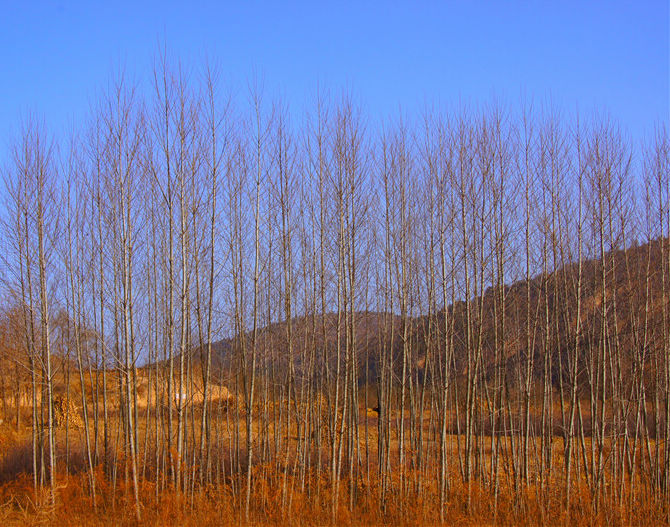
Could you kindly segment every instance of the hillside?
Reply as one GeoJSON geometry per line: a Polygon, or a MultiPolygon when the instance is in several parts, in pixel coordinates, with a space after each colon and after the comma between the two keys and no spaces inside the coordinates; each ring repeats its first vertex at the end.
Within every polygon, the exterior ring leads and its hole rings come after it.
{"type": "MultiPolygon", "coordinates": [[[[530,362],[532,379],[541,380],[546,373],[555,385],[569,376],[570,355],[577,341],[581,385],[590,382],[586,376],[587,360],[605,337],[609,349],[629,372],[633,370],[636,354],[646,341],[647,349],[652,350],[661,345],[663,322],[661,239],[649,243],[607,253],[603,259],[584,260],[581,267],[574,262],[553,272],[516,282],[503,288],[489,287],[483,295],[466,302],[458,302],[432,316],[407,317],[408,333],[407,348],[409,365],[421,377],[425,376],[428,355],[428,368],[444,361],[438,355],[448,353],[455,377],[467,376],[468,364],[476,364],[484,378],[491,378],[498,368],[517,381],[524,376],[530,362]],[[468,347],[468,308],[470,324],[470,347],[468,347]],[[581,291],[578,304],[577,288],[581,291]]],[[[373,312],[357,312],[354,317],[355,347],[348,344],[348,321],[343,313],[339,321],[341,361],[347,360],[347,349],[354,349],[359,383],[374,382],[378,379],[382,355],[391,360],[396,371],[402,367],[402,320],[400,316],[373,312]]],[[[294,318],[291,323],[293,367],[298,375],[311,368],[337,367],[338,315],[330,314],[294,318]]],[[[258,330],[258,365],[272,367],[276,375],[285,375],[289,367],[288,326],[287,322],[278,322],[258,330]]],[[[233,367],[243,341],[238,338],[213,342],[213,365],[225,369],[233,367]]],[[[244,342],[249,352],[254,337],[249,331],[244,342]]]]}

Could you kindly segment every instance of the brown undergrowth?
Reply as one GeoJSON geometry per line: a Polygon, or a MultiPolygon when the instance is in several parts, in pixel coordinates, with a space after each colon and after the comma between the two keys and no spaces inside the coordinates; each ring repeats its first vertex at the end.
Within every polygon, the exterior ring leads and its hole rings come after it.
{"type": "Polygon", "coordinates": [[[243,493],[235,495],[232,489],[245,487],[228,482],[199,486],[188,492],[178,492],[173,488],[157,489],[154,482],[147,480],[140,481],[141,521],[136,520],[132,485],[123,476],[124,466],[118,467],[119,478],[114,488],[100,466],[95,470],[96,496],[94,501],[86,471],[70,474],[59,474],[55,482],[55,500],[52,504],[48,485],[35,492],[31,475],[23,472],[0,486],[0,520],[3,526],[20,525],[176,525],[184,526],[225,525],[309,526],[334,525],[370,526],[377,525],[528,525],[650,526],[667,524],[665,514],[651,498],[642,493],[622,502],[630,505],[608,507],[596,512],[592,509],[589,489],[584,485],[577,486],[569,512],[564,507],[557,487],[541,490],[531,485],[518,495],[512,489],[501,487],[497,500],[490,490],[473,483],[470,488],[456,477],[448,492],[443,519],[439,514],[438,490],[434,484],[418,489],[408,483],[401,494],[399,481],[391,481],[382,507],[377,480],[360,482],[355,488],[355,497],[349,496],[346,479],[339,484],[339,504],[333,515],[332,506],[334,487],[325,480],[308,479],[303,489],[297,478],[288,477],[285,494],[282,489],[283,475],[264,466],[255,472],[249,517],[245,521],[243,493]]]}
{"type": "Polygon", "coordinates": [[[122,457],[116,459],[116,484],[111,483],[114,464],[108,461],[106,472],[101,462],[94,470],[95,500],[81,442],[72,443],[68,455],[68,473],[63,472],[65,453],[60,447],[57,453],[59,472],[55,481],[55,498],[52,503],[49,482],[36,491],[32,474],[32,451],[27,429],[21,433],[4,426],[0,431],[0,526],[27,525],[176,525],[184,526],[227,525],[307,526],[334,525],[372,526],[377,525],[446,525],[555,526],[578,525],[605,526],[645,526],[668,525],[668,507],[648,492],[649,486],[640,481],[634,486],[635,492],[632,496],[627,485],[623,494],[606,487],[598,510],[594,509],[593,493],[586,480],[573,483],[569,511],[565,505],[565,482],[559,468],[563,459],[557,456],[552,478],[515,488],[501,470],[497,496],[490,484],[482,485],[476,479],[465,483],[455,465],[450,477],[442,516],[435,467],[427,467],[423,474],[405,470],[402,483],[397,469],[392,471],[382,491],[376,463],[360,473],[355,485],[350,485],[345,475],[335,487],[324,470],[318,477],[314,471],[303,478],[290,472],[285,474],[276,463],[254,465],[249,517],[245,519],[246,471],[242,465],[235,474],[231,460],[223,455],[213,455],[212,462],[228,467],[219,483],[200,483],[197,467],[182,466],[183,472],[196,475],[186,492],[169,485],[157,486],[156,481],[168,481],[149,466],[139,482],[141,521],[137,521],[133,489],[128,468],[122,457]],[[337,492],[339,505],[333,510],[334,497],[337,492]]]}

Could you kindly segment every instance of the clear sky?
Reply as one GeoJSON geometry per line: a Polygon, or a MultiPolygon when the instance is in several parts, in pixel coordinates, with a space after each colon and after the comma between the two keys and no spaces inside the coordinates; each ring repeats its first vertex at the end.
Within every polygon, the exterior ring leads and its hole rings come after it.
{"type": "Polygon", "coordinates": [[[315,92],[318,83],[334,92],[349,88],[374,119],[397,114],[399,106],[409,113],[420,111],[428,101],[445,104],[488,102],[492,96],[514,103],[524,98],[551,102],[566,110],[606,110],[638,140],[651,131],[655,122],[669,121],[669,16],[668,0],[515,2],[511,1],[375,2],[361,0],[349,2],[259,2],[239,0],[233,2],[107,1],[30,1],[0,0],[0,160],[6,159],[7,144],[28,111],[38,114],[58,134],[71,122],[80,123],[96,93],[120,66],[139,80],[148,80],[160,43],[166,43],[171,55],[198,67],[206,56],[218,63],[227,84],[236,92],[244,91],[247,81],[254,73],[263,78],[267,95],[282,95],[295,108],[302,107],[315,92]]]}

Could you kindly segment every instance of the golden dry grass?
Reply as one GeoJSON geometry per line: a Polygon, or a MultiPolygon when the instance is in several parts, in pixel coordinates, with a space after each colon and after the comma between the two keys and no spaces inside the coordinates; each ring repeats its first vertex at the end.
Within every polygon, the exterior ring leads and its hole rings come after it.
{"type": "MultiPolygon", "coordinates": [[[[254,467],[253,490],[249,522],[244,522],[243,474],[230,475],[218,484],[197,485],[186,495],[168,487],[157,489],[149,465],[146,478],[140,481],[141,525],[180,525],[201,527],[205,525],[286,525],[313,526],[339,524],[361,526],[384,525],[434,525],[440,523],[438,486],[435,467],[430,467],[422,477],[408,469],[403,486],[398,479],[397,471],[393,470],[382,508],[376,467],[378,414],[374,409],[360,407],[361,451],[366,452],[351,501],[346,473],[339,485],[339,506],[332,511],[334,488],[324,471],[318,480],[312,471],[303,481],[289,471],[287,477],[287,496],[282,496],[283,475],[278,464],[254,467]],[[414,483],[423,480],[420,490],[414,483]]],[[[100,465],[96,469],[96,502],[94,508],[84,457],[83,430],[69,429],[68,436],[70,471],[64,474],[65,430],[57,429],[58,468],[55,505],[51,506],[47,488],[35,493],[31,474],[30,414],[25,407],[22,426],[17,430],[12,421],[11,407],[0,429],[0,520],[2,527],[13,525],[137,525],[132,488],[127,479],[123,460],[117,460],[119,478],[114,488],[100,465]]],[[[565,508],[562,472],[563,459],[560,439],[555,437],[552,446],[554,470],[552,480],[531,481],[522,489],[513,488],[509,474],[501,474],[499,494],[495,497],[489,485],[480,486],[475,479],[469,485],[463,481],[458,470],[456,456],[456,435],[448,437],[452,470],[443,519],[445,525],[561,525],[637,525],[641,527],[668,524],[668,511],[639,484],[634,495],[619,496],[611,491],[606,506],[594,511],[591,490],[586,480],[575,482],[569,511],[565,508]]],[[[152,431],[151,412],[147,410],[144,378],[139,377],[139,444],[144,445],[145,431],[152,431]]],[[[225,416],[227,423],[219,422],[218,433],[225,435],[238,427],[242,443],[245,438],[243,408],[236,408],[225,416]]],[[[282,431],[282,440],[287,440],[294,451],[299,441],[297,428],[282,431]]],[[[490,464],[491,438],[482,435],[484,459],[490,464]]],[[[215,398],[229,398],[229,391],[218,386],[209,394],[215,398]]],[[[68,392],[75,403],[81,396],[74,380],[68,392]]],[[[393,427],[390,438],[392,452],[398,449],[397,431],[393,427]]],[[[499,449],[510,449],[509,438],[500,438],[499,449]]],[[[424,417],[424,431],[428,431],[430,416],[428,411],[424,417]]],[[[110,417],[112,429],[118,425],[118,414],[110,417]]],[[[267,433],[274,434],[274,423],[269,423],[267,433]]],[[[259,431],[261,423],[256,419],[253,427],[259,431]]],[[[586,448],[592,444],[587,436],[586,448]]],[[[197,405],[202,399],[191,401],[197,405]]]]}
{"type": "MultiPolygon", "coordinates": [[[[346,477],[339,485],[339,505],[334,514],[331,508],[334,488],[325,475],[318,481],[313,474],[307,477],[303,489],[299,477],[288,474],[288,503],[282,508],[283,474],[274,466],[255,466],[250,521],[244,522],[243,476],[229,476],[218,485],[195,486],[193,492],[185,495],[172,488],[159,489],[157,500],[156,484],[148,479],[140,480],[141,522],[136,521],[132,489],[129,481],[124,476],[124,461],[118,461],[118,481],[114,489],[100,466],[96,468],[96,503],[94,507],[85,465],[79,457],[83,445],[75,432],[71,439],[71,474],[60,473],[56,480],[56,505],[50,506],[48,488],[35,493],[31,475],[19,469],[29,463],[29,429],[18,432],[5,425],[0,431],[2,470],[13,469],[17,473],[0,485],[0,521],[3,527],[13,525],[178,525],[188,526],[221,525],[294,525],[298,526],[341,525],[369,526],[376,525],[434,525],[440,523],[438,489],[436,479],[428,477],[420,490],[414,488],[415,473],[407,472],[404,492],[394,472],[382,509],[379,502],[380,488],[375,469],[357,480],[351,510],[346,477]]],[[[489,487],[482,487],[474,480],[469,488],[455,471],[448,489],[444,520],[445,525],[593,525],[642,526],[661,525],[668,520],[659,504],[641,490],[634,496],[625,496],[619,508],[617,501],[597,512],[592,509],[591,493],[586,481],[577,482],[569,512],[564,506],[560,476],[542,486],[533,482],[517,493],[503,477],[497,501],[489,487]]],[[[59,448],[63,448],[63,430],[58,433],[59,448]]],[[[563,461],[556,455],[556,464],[563,461]]]]}

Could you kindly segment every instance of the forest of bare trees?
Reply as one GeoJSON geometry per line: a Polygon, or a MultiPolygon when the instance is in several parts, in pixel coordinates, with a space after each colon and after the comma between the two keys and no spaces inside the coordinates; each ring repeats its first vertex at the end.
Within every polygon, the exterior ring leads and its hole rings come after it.
{"type": "Polygon", "coordinates": [[[57,138],[39,118],[27,118],[2,173],[1,349],[3,427],[13,430],[29,454],[19,471],[3,460],[2,484],[28,473],[33,494],[53,509],[62,499],[61,479],[78,473],[92,511],[106,511],[125,503],[138,520],[169,491],[187,508],[215,488],[225,494],[236,518],[258,520],[270,509],[290,518],[299,500],[333,521],[358,515],[446,521],[456,513],[491,521],[570,522],[582,517],[605,523],[662,523],[670,521],[670,146],[667,128],[657,127],[644,145],[633,142],[610,117],[567,115],[554,108],[492,104],[403,115],[376,124],[351,96],[317,94],[303,115],[255,85],[233,98],[210,71],[188,70],[159,59],[145,88],[119,75],[98,98],[75,134],[57,138]]]}

